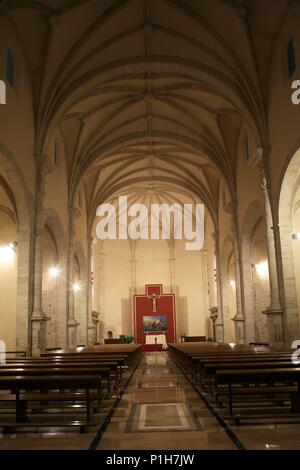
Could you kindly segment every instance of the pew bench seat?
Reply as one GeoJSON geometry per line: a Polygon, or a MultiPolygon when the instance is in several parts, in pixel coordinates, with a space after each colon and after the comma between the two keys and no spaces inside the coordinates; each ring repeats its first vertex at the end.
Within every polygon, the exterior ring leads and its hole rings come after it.
{"type": "MultiPolygon", "coordinates": [[[[51,402],[86,402],[87,423],[90,419],[90,406],[92,402],[97,401],[99,405],[94,409],[97,409],[100,404],[101,400],[104,398],[104,394],[100,392],[91,392],[87,394],[86,392],[71,392],[51,391],[47,393],[33,392],[27,392],[19,394],[18,400],[20,404],[21,419],[22,423],[27,421],[27,403],[32,402],[47,402],[48,405],[50,401],[51,402]]],[[[0,395],[0,402],[10,402],[15,403],[17,402],[17,398],[15,394],[8,394],[4,395],[0,395]]]]}
{"type": "Polygon", "coordinates": [[[79,428],[80,434],[84,432],[87,426],[92,424],[85,421],[79,420],[73,420],[47,421],[43,421],[21,422],[0,421],[0,429],[2,429],[3,434],[9,434],[13,433],[17,429],[24,428],[28,429],[41,428],[79,428]]]}
{"type": "Polygon", "coordinates": [[[222,416],[223,419],[229,421],[233,421],[237,427],[243,424],[257,424],[263,422],[263,424],[269,424],[269,420],[273,425],[273,423],[282,424],[291,424],[296,422],[300,422],[300,413],[294,413],[290,412],[278,413],[273,412],[271,413],[263,413],[259,414],[255,413],[243,414],[244,413],[238,414],[228,415],[222,416]]]}

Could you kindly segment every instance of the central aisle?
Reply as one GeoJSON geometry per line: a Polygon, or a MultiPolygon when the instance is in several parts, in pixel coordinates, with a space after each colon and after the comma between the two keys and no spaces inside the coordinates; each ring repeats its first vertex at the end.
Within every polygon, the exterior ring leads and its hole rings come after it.
{"type": "Polygon", "coordinates": [[[235,450],[236,448],[223,429],[207,408],[178,368],[165,352],[146,353],[125,392],[120,403],[97,448],[99,450],[215,450],[235,450]]]}

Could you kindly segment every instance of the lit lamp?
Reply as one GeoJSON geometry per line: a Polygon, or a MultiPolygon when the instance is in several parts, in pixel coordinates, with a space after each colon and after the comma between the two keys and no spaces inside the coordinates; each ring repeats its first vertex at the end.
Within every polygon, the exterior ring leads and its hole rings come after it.
{"type": "Polygon", "coordinates": [[[79,283],[75,283],[73,286],[74,293],[75,292],[79,292],[81,289],[81,287],[79,283]]]}
{"type": "Polygon", "coordinates": [[[12,241],[14,242],[10,242],[8,245],[8,247],[12,250],[13,250],[17,247],[18,243],[17,241],[12,241]]]}
{"type": "Polygon", "coordinates": [[[292,233],[292,239],[295,240],[300,240],[300,233],[292,233]]]}
{"type": "Polygon", "coordinates": [[[255,267],[257,273],[260,278],[267,278],[269,272],[268,265],[268,261],[265,261],[251,266],[255,267]]]}
{"type": "Polygon", "coordinates": [[[56,279],[59,275],[60,271],[58,267],[51,267],[49,270],[49,272],[50,276],[56,279]]]}
{"type": "Polygon", "coordinates": [[[230,280],[229,283],[230,287],[235,288],[236,286],[236,282],[234,280],[230,280]]]}
{"type": "Polygon", "coordinates": [[[17,244],[17,242],[10,242],[8,245],[0,247],[0,260],[2,264],[7,265],[14,263],[15,255],[14,249],[16,248],[17,244]]]}

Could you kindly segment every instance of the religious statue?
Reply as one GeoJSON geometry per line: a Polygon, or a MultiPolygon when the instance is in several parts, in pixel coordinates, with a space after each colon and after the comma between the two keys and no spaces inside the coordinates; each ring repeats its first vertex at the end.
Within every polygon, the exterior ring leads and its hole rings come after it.
{"type": "Polygon", "coordinates": [[[152,300],[152,307],[153,313],[156,313],[157,311],[157,301],[160,297],[161,296],[154,293],[153,294],[148,296],[148,299],[152,300]]]}

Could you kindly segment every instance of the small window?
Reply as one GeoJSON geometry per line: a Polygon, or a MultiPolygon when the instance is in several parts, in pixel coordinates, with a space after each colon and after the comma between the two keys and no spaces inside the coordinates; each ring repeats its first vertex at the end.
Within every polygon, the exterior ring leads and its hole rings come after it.
{"type": "Polygon", "coordinates": [[[14,58],[11,49],[7,49],[7,53],[6,72],[6,78],[8,83],[13,87],[14,87],[14,79],[15,81],[14,72],[14,58]]]}
{"type": "Polygon", "coordinates": [[[289,77],[292,77],[296,69],[296,58],[295,49],[294,40],[292,37],[289,41],[287,51],[288,57],[288,61],[289,77]]]}
{"type": "Polygon", "coordinates": [[[248,135],[246,134],[244,134],[243,139],[242,146],[243,144],[243,152],[245,160],[248,161],[249,159],[249,146],[248,135]]]}
{"type": "Polygon", "coordinates": [[[57,141],[55,139],[54,148],[54,162],[55,166],[58,166],[59,160],[59,145],[57,141]]]}
{"type": "Polygon", "coordinates": [[[81,190],[79,190],[78,193],[78,206],[81,210],[82,206],[82,197],[81,190]]]}

